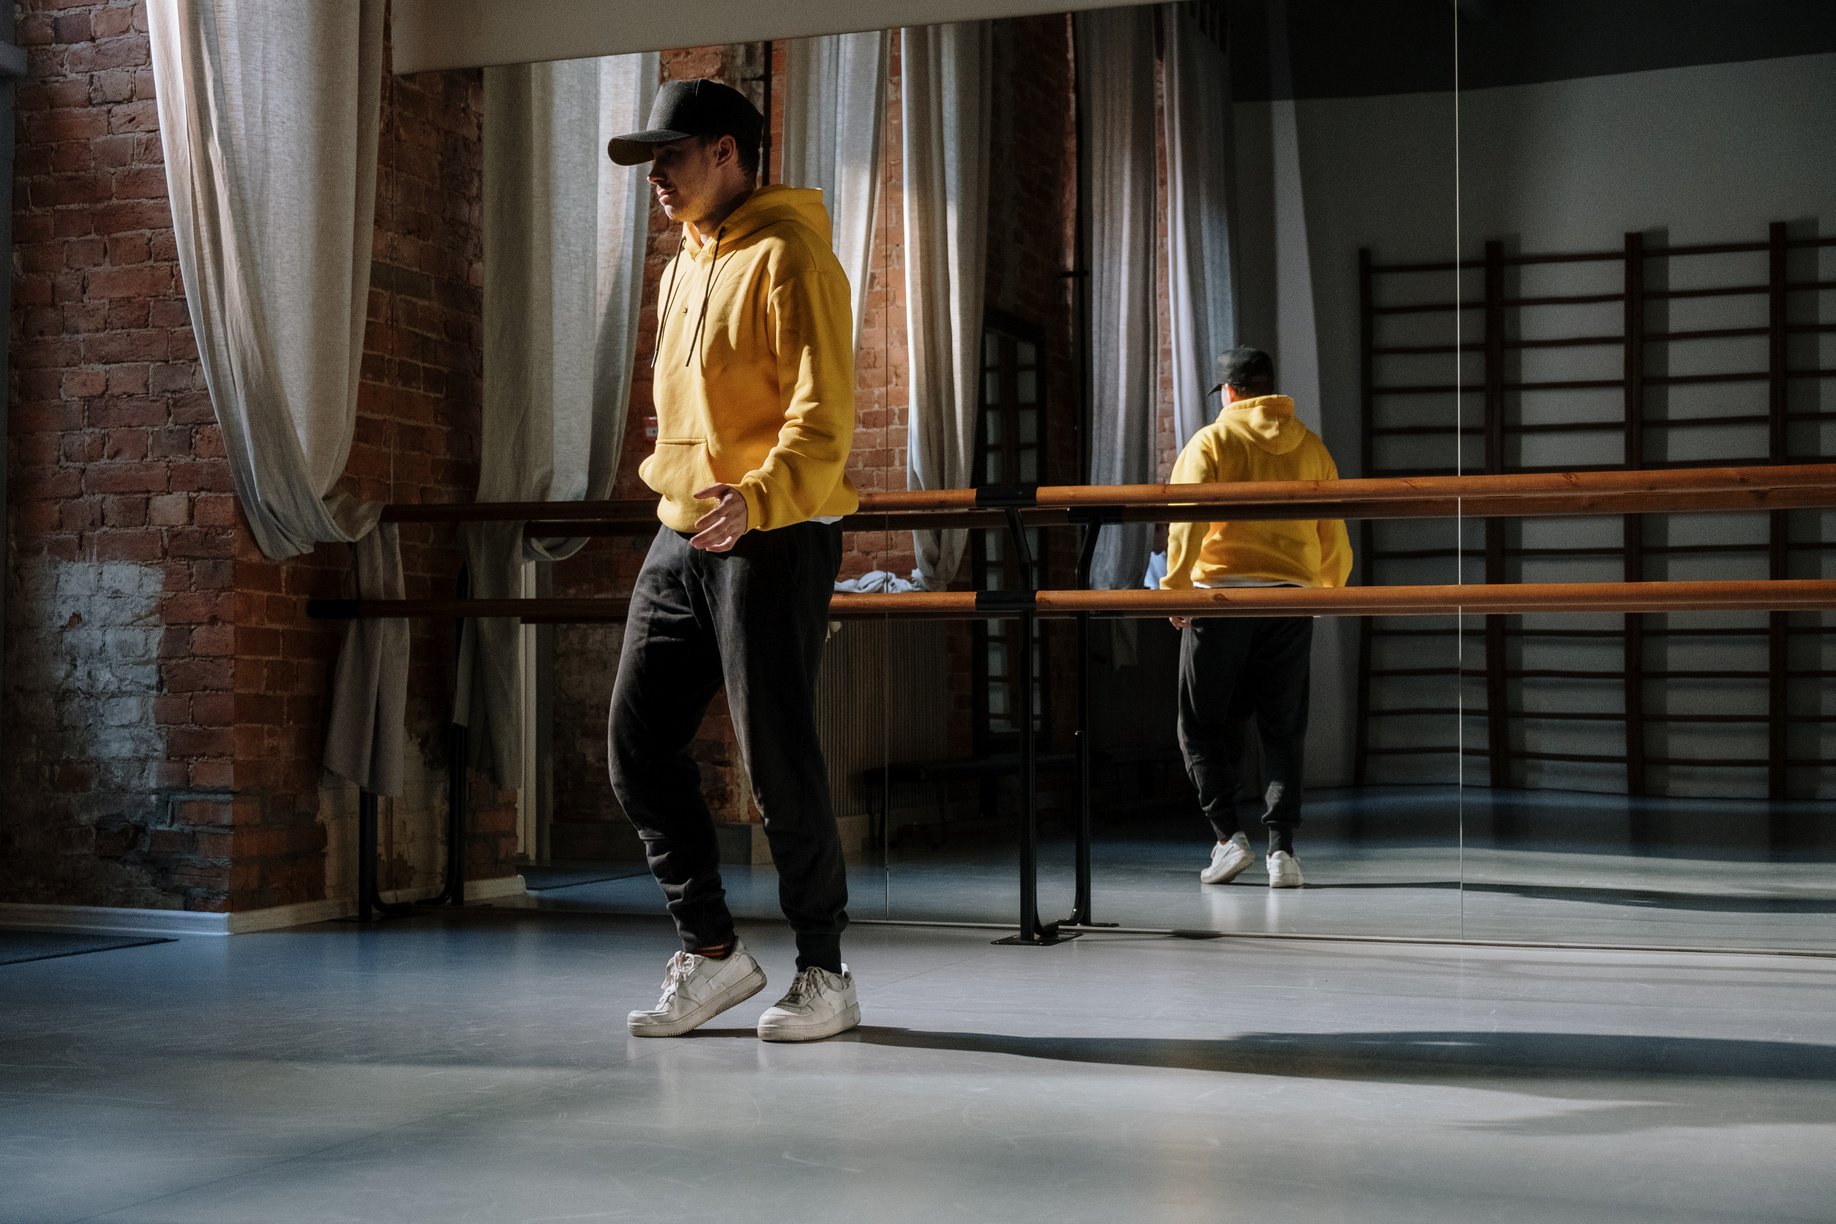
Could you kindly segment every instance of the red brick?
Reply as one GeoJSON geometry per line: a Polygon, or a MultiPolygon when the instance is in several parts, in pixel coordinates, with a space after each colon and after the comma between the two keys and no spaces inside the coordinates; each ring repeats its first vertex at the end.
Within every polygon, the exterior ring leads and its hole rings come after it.
{"type": "Polygon", "coordinates": [[[158,529],[143,528],[139,529],[104,529],[94,533],[92,548],[94,558],[99,561],[124,561],[149,562],[159,560],[163,551],[163,541],[158,529]]]}
{"type": "Polygon", "coordinates": [[[236,719],[235,699],[228,693],[198,694],[191,699],[190,717],[192,722],[201,727],[230,726],[236,719]]]}
{"type": "MultiPolygon", "coordinates": [[[[165,361],[171,353],[171,337],[169,332],[150,328],[86,336],[81,343],[81,357],[84,362],[94,364],[111,364],[134,361],[165,361]]],[[[129,272],[141,271],[130,268],[129,272]]]]}
{"type": "Polygon", "coordinates": [[[171,491],[196,492],[233,492],[233,481],[227,464],[221,461],[175,461],[167,465],[171,491]]]}
{"type": "Polygon", "coordinates": [[[239,503],[234,496],[227,494],[198,494],[193,507],[193,520],[200,526],[229,527],[237,525],[242,521],[239,503]]]}
{"type": "Polygon", "coordinates": [[[167,197],[165,170],[160,167],[131,167],[117,171],[113,175],[113,197],[118,200],[143,199],[164,201],[167,197]]]}
{"type": "Polygon", "coordinates": [[[189,763],[188,774],[190,785],[199,789],[227,789],[235,783],[235,766],[229,761],[195,760],[189,763]]]}
{"type": "Polygon", "coordinates": [[[206,624],[191,631],[191,651],[199,656],[232,656],[236,651],[235,632],[233,626],[226,624],[206,624]]]}
{"type": "MultiPolygon", "coordinates": [[[[104,298],[128,297],[139,298],[163,296],[174,291],[176,283],[174,269],[165,265],[144,264],[122,268],[104,267],[89,271],[87,279],[88,294],[93,297],[104,298]]],[[[117,175],[118,179],[137,172],[130,171],[117,175]]]]}
{"type": "Polygon", "coordinates": [[[182,727],[169,730],[167,738],[168,751],[175,757],[225,757],[233,755],[235,736],[233,729],[228,727],[182,727]]]}
{"type": "Polygon", "coordinates": [[[138,10],[144,18],[144,9],[138,5],[103,6],[93,17],[95,38],[110,38],[139,29],[144,32],[145,24],[135,25],[134,16],[138,10]]]}
{"type": "Polygon", "coordinates": [[[90,104],[97,106],[105,106],[111,103],[129,103],[134,100],[134,70],[130,68],[111,68],[105,72],[98,72],[90,77],[90,104]]]}
{"type": "Polygon", "coordinates": [[[111,107],[108,113],[108,131],[116,133],[141,131],[154,132],[158,130],[158,118],[156,104],[149,100],[111,107]]]}
{"type": "Polygon", "coordinates": [[[108,374],[104,370],[70,370],[63,375],[60,393],[66,398],[75,399],[102,395],[107,390],[108,374]]]}
{"type": "Polygon", "coordinates": [[[233,676],[232,662],[225,658],[198,659],[194,658],[163,665],[162,672],[167,690],[176,693],[193,693],[230,691],[233,676]]]}
{"type": "Polygon", "coordinates": [[[175,815],[181,824],[193,826],[229,826],[231,822],[232,807],[230,803],[216,800],[187,800],[176,805],[175,815]]]}
{"type": "Polygon", "coordinates": [[[192,498],[188,495],[180,493],[169,493],[149,497],[147,504],[147,519],[151,524],[161,526],[177,526],[186,524],[190,519],[192,498]]]}
{"type": "Polygon", "coordinates": [[[138,495],[112,495],[101,499],[101,521],[110,527],[144,527],[148,525],[148,498],[138,495]]]}
{"type": "Polygon", "coordinates": [[[82,487],[89,493],[152,493],[165,492],[168,481],[167,469],[161,465],[145,463],[126,463],[116,464],[98,463],[88,467],[82,474],[82,487]]]}
{"type": "Polygon", "coordinates": [[[199,834],[192,830],[172,828],[156,828],[148,833],[148,852],[154,855],[167,858],[190,857],[194,852],[199,834]]]}
{"type": "Polygon", "coordinates": [[[115,462],[141,462],[147,458],[148,440],[147,430],[115,430],[106,435],[104,460],[115,462]]]}

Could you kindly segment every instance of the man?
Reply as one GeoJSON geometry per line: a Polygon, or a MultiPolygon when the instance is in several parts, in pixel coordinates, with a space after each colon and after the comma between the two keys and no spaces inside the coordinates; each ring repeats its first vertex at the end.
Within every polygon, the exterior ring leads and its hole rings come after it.
{"type": "Polygon", "coordinates": [[[724,680],[735,732],[780,878],[780,902],[797,940],[797,973],[791,988],[758,1022],[764,1040],[800,1041],[827,1037],[859,1024],[854,982],[839,953],[847,900],[844,866],[811,705],[830,598],[841,555],[840,517],[857,508],[858,496],[843,473],[854,426],[852,325],[848,283],[830,247],[829,221],[818,191],[754,185],[763,117],[742,94],[713,80],[666,83],[655,100],[647,130],[612,139],[608,153],[618,165],[653,163],[647,177],[667,217],[681,225],[681,247],[662,275],[653,370],[658,442],[639,474],[660,496],[660,527],[636,581],[610,711],[610,763],[614,790],[641,837],[681,939],[656,1008],[629,1014],[629,1032],[642,1037],[685,1033],[763,989],[766,975],[735,933],[719,875],[715,829],[689,748],[708,704],[724,680]]]}
{"type": "MultiPolygon", "coordinates": [[[[1293,830],[1300,822],[1312,628],[1311,617],[1231,618],[1173,617],[1181,632],[1178,730],[1183,758],[1218,842],[1199,878],[1206,884],[1227,884],[1254,859],[1236,812],[1244,722],[1256,718],[1268,781],[1262,822],[1268,829],[1267,871],[1271,888],[1299,888],[1304,881],[1293,851],[1293,830]]],[[[1194,435],[1176,460],[1171,481],[1185,483],[1338,479],[1337,468],[1322,441],[1295,418],[1293,400],[1274,393],[1273,365],[1265,352],[1239,347],[1219,356],[1216,369],[1225,404],[1217,420],[1194,435]]],[[[1342,520],[1179,523],[1169,529],[1167,576],[1160,581],[1163,589],[1269,586],[1341,587],[1349,576],[1353,557],[1342,520]]]]}

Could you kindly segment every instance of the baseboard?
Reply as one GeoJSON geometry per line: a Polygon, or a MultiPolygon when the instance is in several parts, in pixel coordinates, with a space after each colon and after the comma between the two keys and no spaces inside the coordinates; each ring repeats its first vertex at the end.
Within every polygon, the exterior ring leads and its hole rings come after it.
{"type": "Polygon", "coordinates": [[[61,931],[170,936],[219,936],[231,934],[231,915],[174,910],[19,903],[0,903],[0,928],[52,929],[61,931]]]}
{"type": "MultiPolygon", "coordinates": [[[[355,897],[330,899],[226,914],[118,907],[0,903],[0,928],[28,928],[100,933],[175,936],[222,936],[275,930],[346,918],[358,912],[355,897]]],[[[523,876],[514,875],[466,883],[465,901],[480,902],[527,896],[523,876]]],[[[439,894],[438,886],[394,890],[383,894],[384,901],[395,903],[422,901],[439,894]]]]}

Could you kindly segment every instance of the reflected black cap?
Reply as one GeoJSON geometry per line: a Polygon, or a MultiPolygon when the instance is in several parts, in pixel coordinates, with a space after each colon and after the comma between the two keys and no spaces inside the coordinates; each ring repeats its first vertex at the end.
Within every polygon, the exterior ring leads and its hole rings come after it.
{"type": "Polygon", "coordinates": [[[1226,351],[1216,359],[1215,370],[1216,383],[1211,392],[1216,392],[1227,384],[1240,392],[1252,395],[1264,395],[1274,393],[1274,381],[1272,360],[1264,351],[1248,347],[1240,347],[1226,351]]]}
{"type": "Polygon", "coordinates": [[[762,115],[744,95],[720,82],[709,79],[668,82],[660,87],[651,109],[646,130],[615,137],[608,144],[610,160],[620,165],[636,165],[653,159],[656,146],[692,137],[731,135],[740,145],[757,144],[765,124],[762,115]]]}

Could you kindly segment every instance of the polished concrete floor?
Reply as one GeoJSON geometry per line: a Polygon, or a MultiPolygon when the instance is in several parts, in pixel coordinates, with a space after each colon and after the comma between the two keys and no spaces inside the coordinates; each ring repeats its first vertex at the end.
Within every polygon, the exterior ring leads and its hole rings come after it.
{"type": "MultiPolygon", "coordinates": [[[[807,1047],[762,1045],[749,1029],[772,990],[685,1039],[638,1041],[623,1033],[624,1011],[650,1001],[672,938],[663,920],[566,907],[559,888],[533,907],[449,911],[361,929],[350,923],[220,939],[199,938],[0,966],[0,1221],[21,1223],[208,1224],[277,1221],[977,1221],[1610,1222],[1830,1221],[1836,1208],[1836,960],[1807,956],[1558,950],[1244,937],[1207,940],[1097,933],[1052,948],[994,946],[985,930],[859,925],[847,940],[865,1018],[859,1032],[807,1047]]],[[[791,943],[781,924],[750,920],[741,927],[780,987],[789,979],[791,943]]]]}

